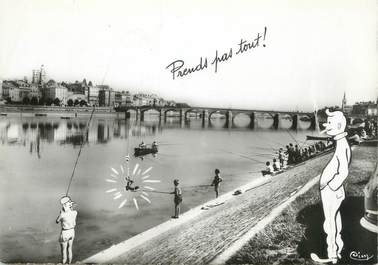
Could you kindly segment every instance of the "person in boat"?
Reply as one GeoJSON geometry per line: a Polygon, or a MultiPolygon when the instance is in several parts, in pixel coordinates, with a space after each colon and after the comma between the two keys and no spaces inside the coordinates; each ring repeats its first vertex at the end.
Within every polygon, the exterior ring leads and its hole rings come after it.
{"type": "Polygon", "coordinates": [[[156,141],[153,141],[152,146],[151,144],[152,148],[153,149],[157,149],[158,147],[158,145],[156,141]]]}
{"type": "Polygon", "coordinates": [[[133,186],[134,181],[128,176],[124,179],[126,179],[126,183],[127,182],[125,187],[126,191],[137,191],[139,188],[139,186],[133,186]]]}
{"type": "Polygon", "coordinates": [[[72,208],[74,204],[69,196],[63,196],[60,201],[62,208],[59,215],[56,220],[56,224],[61,223],[61,232],[59,240],[61,246],[62,262],[63,264],[67,263],[71,264],[73,255],[72,249],[73,243],[75,236],[75,229],[76,223],[77,211],[72,208]]]}
{"type": "Polygon", "coordinates": [[[219,192],[220,181],[221,183],[223,180],[220,176],[220,171],[219,169],[215,169],[215,175],[213,180],[211,186],[214,186],[214,190],[216,195],[216,198],[218,198],[219,192]]]}
{"type": "Polygon", "coordinates": [[[269,175],[273,174],[274,170],[272,165],[271,165],[269,161],[267,161],[266,164],[266,169],[262,171],[263,176],[268,175],[269,175]]]}
{"type": "Polygon", "coordinates": [[[179,218],[180,212],[180,206],[182,202],[182,192],[180,188],[179,187],[179,181],[180,180],[176,179],[173,181],[174,185],[174,191],[170,193],[173,194],[174,194],[174,198],[175,212],[174,216],[171,217],[173,218],[179,218]]]}
{"type": "Polygon", "coordinates": [[[139,148],[145,149],[147,147],[145,143],[144,144],[143,140],[139,146],[139,148]]]}
{"type": "Polygon", "coordinates": [[[279,160],[278,162],[276,158],[274,158],[273,161],[273,167],[274,171],[276,171],[277,172],[281,170],[281,166],[279,160]]]}

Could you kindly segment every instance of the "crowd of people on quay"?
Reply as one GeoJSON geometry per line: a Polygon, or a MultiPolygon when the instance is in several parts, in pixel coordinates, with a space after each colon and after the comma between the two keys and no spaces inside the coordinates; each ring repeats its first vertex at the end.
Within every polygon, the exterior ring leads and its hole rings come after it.
{"type": "Polygon", "coordinates": [[[266,169],[262,171],[262,174],[265,175],[273,174],[284,170],[290,166],[294,165],[299,164],[324,152],[332,148],[333,146],[333,142],[329,140],[327,141],[318,141],[313,144],[304,146],[304,144],[300,146],[299,144],[294,145],[291,143],[284,148],[280,148],[277,153],[277,157],[274,157],[272,162],[268,161],[266,163],[266,169]]]}
{"type": "MultiPolygon", "coordinates": [[[[280,148],[277,153],[277,157],[274,157],[272,161],[266,161],[266,169],[262,171],[262,175],[269,175],[277,173],[282,171],[289,167],[303,162],[325,152],[334,147],[334,144],[332,138],[326,138],[323,140],[317,141],[309,146],[304,144],[300,145],[298,143],[294,146],[292,142],[284,148],[280,148]]],[[[377,138],[377,120],[370,120],[366,119],[365,121],[357,125],[352,125],[347,128],[348,140],[351,145],[356,144],[360,144],[362,141],[377,138]]]]}

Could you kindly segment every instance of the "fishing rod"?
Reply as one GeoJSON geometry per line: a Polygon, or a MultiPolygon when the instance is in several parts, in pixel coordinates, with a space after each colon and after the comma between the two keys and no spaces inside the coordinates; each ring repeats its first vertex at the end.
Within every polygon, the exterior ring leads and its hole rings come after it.
{"type": "Polygon", "coordinates": [[[300,144],[298,142],[290,132],[288,129],[285,130],[289,135],[297,144],[298,145],[300,144]]]}
{"type": "Polygon", "coordinates": [[[142,190],[142,191],[155,193],[168,194],[172,194],[172,192],[161,191],[151,190],[142,190]]]}
{"type": "Polygon", "coordinates": [[[269,155],[276,154],[279,152],[275,151],[277,152],[269,153],[255,153],[255,155],[269,155]]]}
{"type": "Polygon", "coordinates": [[[161,143],[160,142],[157,144],[162,145],[164,146],[165,144],[166,146],[173,145],[183,145],[183,143],[163,143],[165,142],[161,143]]]}
{"type": "Polygon", "coordinates": [[[256,136],[261,138],[265,140],[269,143],[271,143],[272,142],[281,146],[282,146],[284,145],[280,142],[276,141],[272,139],[267,139],[267,138],[260,135],[256,135],[256,136]]]}
{"type": "Polygon", "coordinates": [[[275,150],[277,149],[270,147],[261,147],[253,146],[249,146],[249,148],[254,149],[269,150],[277,151],[275,150]]]}
{"type": "MultiPolygon", "coordinates": [[[[69,190],[73,179],[78,162],[79,158],[81,154],[82,148],[85,141],[83,138],[83,142],[82,140],[79,151],[75,162],[71,176],[66,192],[66,196],[68,196],[69,190]]],[[[93,106],[93,109],[90,117],[87,123],[86,128],[85,135],[87,135],[89,130],[89,126],[93,116],[95,110],[95,106],[93,106]]]]}
{"type": "Polygon", "coordinates": [[[250,156],[253,156],[260,157],[264,158],[271,157],[276,155],[276,153],[271,153],[273,154],[254,154],[250,156]]]}
{"type": "Polygon", "coordinates": [[[261,161],[260,161],[256,159],[254,159],[248,156],[241,154],[233,152],[226,150],[218,149],[220,150],[231,154],[236,155],[243,158],[259,163],[266,163],[261,161]]]}

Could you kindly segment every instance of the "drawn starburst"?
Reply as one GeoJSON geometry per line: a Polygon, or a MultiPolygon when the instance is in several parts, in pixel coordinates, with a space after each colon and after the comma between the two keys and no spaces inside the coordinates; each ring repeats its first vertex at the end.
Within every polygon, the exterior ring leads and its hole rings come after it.
{"type": "Polygon", "coordinates": [[[113,200],[117,200],[122,199],[118,207],[119,210],[126,205],[128,201],[132,202],[137,210],[139,209],[138,199],[141,198],[151,204],[149,197],[148,191],[153,191],[156,189],[148,185],[155,183],[159,183],[161,180],[154,179],[150,179],[151,174],[147,174],[152,170],[152,165],[144,171],[137,162],[134,167],[130,175],[129,168],[129,158],[130,157],[126,156],[126,163],[125,167],[121,164],[119,170],[112,167],[111,168],[110,178],[106,178],[105,181],[111,184],[117,186],[105,191],[113,196],[113,200]],[[131,179],[135,185],[140,187],[136,190],[126,190],[127,179],[131,179]]]}

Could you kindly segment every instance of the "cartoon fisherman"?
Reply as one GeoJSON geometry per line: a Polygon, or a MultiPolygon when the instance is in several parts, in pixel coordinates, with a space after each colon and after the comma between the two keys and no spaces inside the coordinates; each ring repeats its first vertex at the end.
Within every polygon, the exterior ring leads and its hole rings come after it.
{"type": "Polygon", "coordinates": [[[78,213],[73,208],[75,204],[69,196],[63,196],[60,201],[62,208],[59,215],[56,220],[56,224],[61,223],[61,228],[62,228],[59,240],[61,246],[62,260],[62,264],[68,263],[69,265],[72,261],[72,248],[75,235],[76,218],[78,213]]]}
{"type": "Polygon", "coordinates": [[[339,209],[341,204],[345,197],[345,193],[343,184],[348,175],[349,171],[348,167],[351,161],[351,150],[346,138],[347,134],[344,130],[346,126],[346,119],[344,115],[341,111],[336,111],[332,112],[327,109],[326,112],[327,116],[327,123],[324,123],[325,129],[323,132],[332,137],[336,144],[335,153],[324,169],[320,177],[320,191],[325,219],[323,226],[323,228],[327,236],[327,250],[328,258],[324,259],[319,258],[315,253],[311,253],[311,258],[315,261],[323,263],[329,263],[336,264],[341,257],[341,253],[343,246],[343,242],[340,234],[342,227],[341,217],[339,209]]]}

